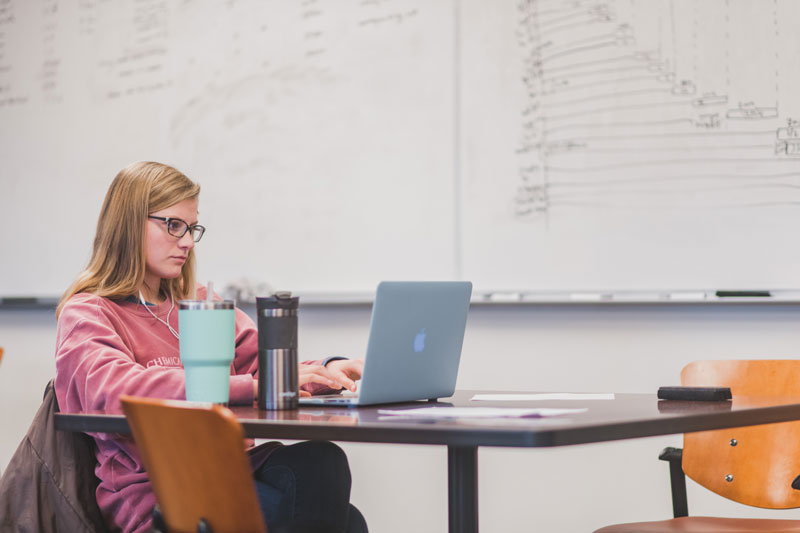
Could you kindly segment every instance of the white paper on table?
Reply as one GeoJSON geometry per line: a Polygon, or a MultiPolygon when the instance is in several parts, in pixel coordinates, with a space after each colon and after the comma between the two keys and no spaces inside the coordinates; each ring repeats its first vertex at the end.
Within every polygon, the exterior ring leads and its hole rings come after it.
{"type": "Polygon", "coordinates": [[[507,394],[499,393],[497,394],[476,394],[470,399],[473,401],[533,401],[556,400],[615,400],[615,393],[555,393],[507,394]]]}
{"type": "Polygon", "coordinates": [[[454,418],[496,418],[549,417],[586,411],[586,408],[576,409],[550,408],[504,408],[482,407],[426,407],[410,409],[398,410],[378,409],[378,415],[397,417],[449,419],[454,418]]]}

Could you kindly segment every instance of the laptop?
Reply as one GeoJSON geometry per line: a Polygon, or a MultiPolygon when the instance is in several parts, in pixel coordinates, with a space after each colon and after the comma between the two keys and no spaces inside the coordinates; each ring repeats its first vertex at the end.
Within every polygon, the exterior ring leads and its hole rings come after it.
{"type": "Polygon", "coordinates": [[[303,397],[298,400],[301,405],[358,406],[432,399],[452,396],[455,388],[472,288],[471,282],[381,282],[378,286],[373,308],[362,377],[356,394],[340,394],[303,397]]]}

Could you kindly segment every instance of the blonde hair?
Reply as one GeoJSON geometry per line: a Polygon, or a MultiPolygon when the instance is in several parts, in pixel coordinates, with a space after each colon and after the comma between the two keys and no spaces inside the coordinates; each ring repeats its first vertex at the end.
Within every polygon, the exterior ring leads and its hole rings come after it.
{"type": "MultiPolygon", "coordinates": [[[[68,300],[75,294],[85,292],[113,299],[124,298],[136,293],[143,283],[146,269],[145,254],[145,227],[148,215],[188,199],[194,199],[199,196],[200,186],[172,167],[156,162],[137,162],[121,170],[113,180],[106,195],[98,220],[91,258],[87,266],[61,297],[56,312],[57,318],[68,300]]],[[[195,261],[194,250],[190,250],[179,277],[172,279],[161,279],[160,291],[176,299],[195,298],[195,261]]]]}

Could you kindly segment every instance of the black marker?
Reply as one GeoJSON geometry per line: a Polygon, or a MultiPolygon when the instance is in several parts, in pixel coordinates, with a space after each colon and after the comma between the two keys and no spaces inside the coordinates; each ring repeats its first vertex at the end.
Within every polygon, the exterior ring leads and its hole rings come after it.
{"type": "Polygon", "coordinates": [[[770,291],[762,290],[716,290],[716,296],[720,298],[735,297],[771,297],[770,291]]]}
{"type": "Polygon", "coordinates": [[[32,309],[45,308],[55,308],[58,302],[57,298],[20,297],[0,297],[0,308],[32,309]]]}
{"type": "Polygon", "coordinates": [[[36,305],[38,302],[37,298],[33,297],[5,297],[0,299],[1,304],[7,306],[27,306],[36,305]]]}

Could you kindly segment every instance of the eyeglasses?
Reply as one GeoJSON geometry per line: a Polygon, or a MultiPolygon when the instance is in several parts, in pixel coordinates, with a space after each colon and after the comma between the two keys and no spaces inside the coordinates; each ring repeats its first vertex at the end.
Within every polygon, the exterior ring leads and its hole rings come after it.
{"type": "Polygon", "coordinates": [[[182,219],[169,217],[162,217],[149,215],[148,218],[160,220],[166,223],[167,232],[174,237],[181,238],[189,231],[191,231],[191,236],[194,242],[199,242],[201,239],[205,231],[205,227],[199,224],[189,225],[184,221],[182,219]]]}

